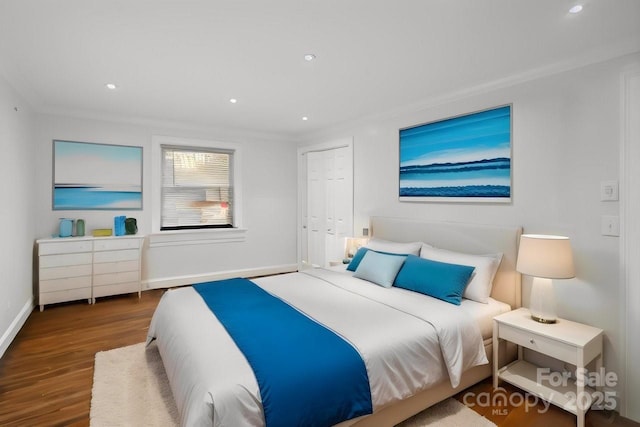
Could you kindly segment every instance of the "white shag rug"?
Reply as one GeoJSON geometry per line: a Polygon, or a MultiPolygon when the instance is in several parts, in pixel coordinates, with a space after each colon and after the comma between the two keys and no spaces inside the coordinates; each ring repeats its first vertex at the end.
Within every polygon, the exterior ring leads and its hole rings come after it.
{"type": "MultiPolygon", "coordinates": [[[[179,426],[179,416],[159,353],[154,345],[145,350],[144,343],[96,353],[90,415],[90,427],[154,426],[179,426]]],[[[431,407],[400,424],[401,427],[422,427],[427,426],[450,427],[496,427],[493,423],[454,399],[448,399],[431,407]]]]}

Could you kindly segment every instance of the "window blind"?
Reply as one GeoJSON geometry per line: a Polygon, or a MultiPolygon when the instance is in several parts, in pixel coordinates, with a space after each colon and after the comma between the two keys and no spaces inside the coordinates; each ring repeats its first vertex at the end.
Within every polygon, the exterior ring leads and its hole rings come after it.
{"type": "Polygon", "coordinates": [[[162,146],[162,205],[161,230],[170,230],[233,227],[233,194],[232,177],[233,151],[227,150],[162,146]]]}

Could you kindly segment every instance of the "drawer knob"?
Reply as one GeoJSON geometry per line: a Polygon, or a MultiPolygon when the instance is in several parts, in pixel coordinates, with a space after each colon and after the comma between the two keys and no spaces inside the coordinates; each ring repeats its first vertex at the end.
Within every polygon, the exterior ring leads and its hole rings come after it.
{"type": "Polygon", "coordinates": [[[534,339],[532,338],[530,338],[529,342],[532,344],[534,344],[534,339]]]}

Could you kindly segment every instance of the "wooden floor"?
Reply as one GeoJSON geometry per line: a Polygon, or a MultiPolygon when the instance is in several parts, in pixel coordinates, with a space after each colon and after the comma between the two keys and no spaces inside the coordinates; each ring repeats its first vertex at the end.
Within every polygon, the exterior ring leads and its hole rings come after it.
{"type": "MultiPolygon", "coordinates": [[[[101,299],[94,305],[77,302],[46,307],[44,312],[34,311],[16,338],[0,361],[0,426],[88,426],[95,353],[144,341],[151,317],[163,291],[155,290],[143,293],[139,301],[136,294],[101,299]]],[[[543,404],[529,409],[519,401],[520,391],[505,384],[504,397],[512,404],[502,405],[500,400],[491,406],[494,394],[491,383],[487,380],[457,395],[458,400],[468,405],[501,427],[514,426],[523,427],[552,426],[556,427],[575,426],[575,417],[553,405],[545,413],[543,404]]],[[[611,414],[590,411],[587,418],[587,427],[610,426],[640,426],[611,414]]]]}

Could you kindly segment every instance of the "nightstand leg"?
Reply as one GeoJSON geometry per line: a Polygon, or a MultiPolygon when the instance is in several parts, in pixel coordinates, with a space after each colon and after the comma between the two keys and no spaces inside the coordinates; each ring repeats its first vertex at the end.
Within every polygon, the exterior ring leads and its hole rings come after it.
{"type": "Polygon", "coordinates": [[[587,404],[590,403],[591,399],[585,399],[584,368],[584,356],[582,351],[578,351],[577,360],[577,368],[576,372],[579,374],[576,379],[576,405],[577,427],[584,427],[585,418],[585,414],[588,409],[587,404]]]}
{"type": "MultiPolygon", "coordinates": [[[[601,352],[596,359],[595,367],[598,377],[597,375],[598,380],[596,383],[596,390],[604,396],[604,383],[606,375],[602,370],[603,364],[603,356],[601,352]]],[[[606,400],[603,404],[603,409],[606,404],[606,400]]]]}
{"type": "Polygon", "coordinates": [[[493,336],[492,340],[493,354],[493,387],[495,390],[498,386],[498,381],[499,359],[499,350],[498,327],[498,323],[494,321],[493,324],[493,336]]]}

